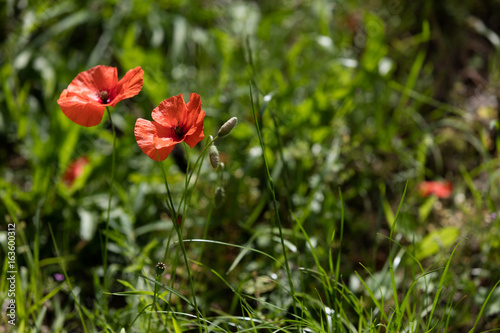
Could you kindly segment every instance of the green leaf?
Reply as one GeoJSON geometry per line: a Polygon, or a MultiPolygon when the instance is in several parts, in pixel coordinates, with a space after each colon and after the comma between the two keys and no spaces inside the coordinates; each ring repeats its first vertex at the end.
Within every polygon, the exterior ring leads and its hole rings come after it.
{"type": "Polygon", "coordinates": [[[431,212],[435,202],[438,200],[437,196],[429,196],[419,208],[419,221],[422,222],[426,221],[430,213],[431,212]]]}
{"type": "Polygon", "coordinates": [[[373,14],[368,14],[365,18],[365,27],[367,39],[363,56],[361,63],[363,67],[367,70],[371,72],[378,71],[378,66],[381,59],[387,54],[388,48],[385,42],[385,23],[380,18],[373,14]]]}
{"type": "Polygon", "coordinates": [[[173,316],[172,320],[175,332],[178,333],[182,333],[182,331],[179,325],[174,317],[173,316]]]}
{"type": "Polygon", "coordinates": [[[420,243],[416,244],[415,257],[419,260],[426,258],[435,254],[441,249],[449,246],[454,243],[457,239],[460,233],[459,229],[455,227],[446,227],[439,230],[436,230],[428,234],[420,243]]]}

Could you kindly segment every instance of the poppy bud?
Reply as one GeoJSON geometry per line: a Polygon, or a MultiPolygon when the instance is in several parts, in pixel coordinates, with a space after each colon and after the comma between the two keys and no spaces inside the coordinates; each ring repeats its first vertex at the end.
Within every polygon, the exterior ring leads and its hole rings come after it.
{"type": "Polygon", "coordinates": [[[218,167],[219,163],[219,154],[218,150],[216,146],[212,144],[209,148],[209,156],[210,162],[213,168],[215,169],[218,167]]]}
{"type": "Polygon", "coordinates": [[[216,208],[217,208],[221,207],[224,202],[225,198],[225,192],[223,188],[221,187],[217,187],[215,192],[214,203],[216,208]]]}
{"type": "Polygon", "coordinates": [[[161,262],[159,262],[155,267],[155,272],[157,276],[162,274],[165,270],[165,264],[161,262]]]}
{"type": "Polygon", "coordinates": [[[233,118],[229,119],[226,123],[221,126],[218,132],[218,137],[223,137],[229,134],[234,127],[237,123],[238,121],[236,117],[231,117],[233,118]]]}

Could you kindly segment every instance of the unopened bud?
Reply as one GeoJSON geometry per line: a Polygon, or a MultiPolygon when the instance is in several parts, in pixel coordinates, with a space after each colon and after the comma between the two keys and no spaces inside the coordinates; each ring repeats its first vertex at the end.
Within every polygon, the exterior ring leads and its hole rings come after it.
{"type": "Polygon", "coordinates": [[[209,156],[210,162],[213,168],[215,169],[218,167],[219,163],[219,153],[217,148],[215,145],[211,145],[209,148],[209,156]]]}
{"type": "Polygon", "coordinates": [[[221,207],[224,202],[225,198],[225,192],[223,188],[221,187],[217,187],[215,193],[214,200],[214,204],[216,208],[217,208],[221,207]]]}
{"type": "Polygon", "coordinates": [[[161,262],[159,262],[155,267],[155,271],[156,275],[161,275],[165,270],[165,264],[161,262]]]}
{"type": "Polygon", "coordinates": [[[221,126],[218,132],[218,137],[223,137],[229,134],[233,128],[234,128],[238,121],[236,117],[233,117],[230,119],[225,123],[221,126]]]}

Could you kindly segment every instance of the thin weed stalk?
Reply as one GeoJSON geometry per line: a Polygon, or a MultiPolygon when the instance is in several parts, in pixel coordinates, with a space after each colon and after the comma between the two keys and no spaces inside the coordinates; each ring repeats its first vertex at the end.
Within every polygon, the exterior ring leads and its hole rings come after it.
{"type": "Polygon", "coordinates": [[[78,314],[83,327],[84,332],[86,333],[88,332],[82,312],[82,308],[74,293],[70,280],[60,255],[51,225],[49,223],[49,230],[53,243],[55,252],[58,259],[58,262],[65,277],[65,280],[67,284],[75,303],[75,305],[77,308],[78,314]]]}
{"type": "MultiPolygon", "coordinates": [[[[344,230],[344,202],[341,190],[339,186],[338,192],[339,190],[340,203],[341,213],[340,234],[339,243],[339,247],[336,260],[335,273],[335,283],[339,283],[340,277],[340,264],[342,249],[342,245],[344,230]]],[[[339,309],[339,305],[337,301],[337,292],[333,293],[334,299],[334,309],[336,313],[339,313],[339,309]]],[[[333,274],[332,251],[329,251],[329,256],[330,270],[333,274]]],[[[333,243],[335,236],[335,229],[330,239],[330,244],[334,244],[333,243]]],[[[336,326],[335,328],[337,332],[341,329],[338,325],[338,321],[336,321],[336,326]]],[[[340,308],[342,308],[341,303],[340,308]]],[[[339,299],[342,300],[342,298],[339,299]]]]}
{"type": "Polygon", "coordinates": [[[269,166],[267,159],[265,155],[265,147],[263,139],[258,121],[257,116],[255,109],[252,88],[252,83],[250,82],[249,88],[253,114],[256,127],[264,161],[267,174],[268,185],[272,195],[275,213],[276,222],[277,222],[280,235],[280,239],[283,253],[284,257],[285,267],[288,278],[290,291],[292,297],[293,303],[294,314],[297,314],[295,292],[287,255],[287,253],[284,241],[281,223],[277,201],[275,192],[274,183],[270,173],[269,166]]]}
{"type": "Polygon", "coordinates": [[[473,328],[468,332],[470,333],[474,332],[484,311],[489,300],[500,283],[500,280],[498,280],[491,290],[486,298],[476,319],[473,328]]]}
{"type": "MultiPolygon", "coordinates": [[[[393,253],[392,248],[393,246],[392,237],[398,221],[401,209],[406,193],[408,186],[408,182],[406,182],[404,190],[396,213],[393,221],[392,222],[390,234],[389,239],[391,240],[390,245],[389,256],[388,261],[389,259],[389,268],[394,301],[395,305],[395,311],[398,315],[400,312],[400,305],[398,297],[398,293],[397,286],[393,264],[393,253]]],[[[392,321],[392,316],[391,319],[392,321]]]]}
{"type": "Polygon", "coordinates": [[[448,260],[443,273],[440,280],[435,297],[433,303],[432,307],[428,320],[426,330],[427,332],[430,328],[431,324],[434,313],[437,307],[437,302],[438,304],[440,294],[443,288],[445,279],[449,269],[451,262],[451,260],[456,250],[461,243],[463,241],[460,241],[455,247],[450,256],[448,260]]]}

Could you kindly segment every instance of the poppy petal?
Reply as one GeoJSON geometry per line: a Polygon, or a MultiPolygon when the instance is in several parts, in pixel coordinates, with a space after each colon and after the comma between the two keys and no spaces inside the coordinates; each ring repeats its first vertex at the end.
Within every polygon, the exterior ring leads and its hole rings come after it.
{"type": "Polygon", "coordinates": [[[448,198],[452,195],[451,194],[453,187],[451,182],[446,182],[437,184],[436,185],[433,190],[434,190],[435,195],[439,197],[440,198],[448,198]]]}
{"type": "Polygon", "coordinates": [[[61,94],[57,102],[65,115],[77,124],[88,127],[98,125],[101,121],[106,106],[114,106],[121,100],[137,95],[142,87],[142,80],[143,72],[141,68],[137,67],[127,72],[120,82],[118,82],[117,68],[114,67],[99,65],[78,74],[61,94]],[[107,94],[109,96],[104,103],[103,100],[107,94]]]}
{"type": "Polygon", "coordinates": [[[425,197],[432,195],[435,195],[440,198],[450,198],[453,188],[453,184],[448,181],[427,181],[419,184],[417,188],[420,196],[425,197]]]}
{"type": "Polygon", "coordinates": [[[199,95],[195,93],[191,93],[190,96],[190,101],[186,104],[188,110],[197,110],[201,108],[201,100],[200,95],[199,95]]]}
{"type": "Polygon", "coordinates": [[[152,112],[153,122],[142,119],[137,120],[135,129],[136,139],[143,152],[147,154],[151,159],[157,160],[156,151],[161,152],[160,159],[162,160],[166,158],[176,144],[185,141],[192,148],[204,138],[204,129],[203,122],[205,117],[205,113],[201,108],[201,100],[198,94],[192,93],[190,102],[186,105],[183,98],[182,94],[167,99],[161,102],[152,112]]]}
{"type": "Polygon", "coordinates": [[[71,82],[66,90],[68,94],[72,94],[79,95],[81,99],[84,99],[89,102],[93,101],[94,102],[99,103],[98,87],[96,87],[92,78],[88,73],[82,72],[71,82]]]}
{"type": "Polygon", "coordinates": [[[186,126],[189,128],[193,126],[197,123],[197,119],[201,110],[201,100],[199,95],[195,93],[191,93],[190,96],[190,100],[187,104],[186,106],[188,111],[188,118],[186,122],[186,126]]]}
{"type": "Polygon", "coordinates": [[[80,95],[69,93],[66,88],[61,94],[61,95],[57,102],[61,108],[62,112],[71,120],[77,124],[82,126],[89,127],[98,125],[102,120],[105,108],[104,106],[86,99],[80,95]]]}
{"type": "Polygon", "coordinates": [[[171,97],[161,102],[152,112],[152,119],[164,126],[169,128],[176,125],[181,124],[185,124],[184,120],[186,116],[186,112],[187,110],[182,94],[175,96],[171,97]]]}
{"type": "Polygon", "coordinates": [[[192,127],[196,129],[193,134],[187,135],[185,136],[184,141],[192,148],[204,138],[204,127],[202,126],[198,126],[196,127],[192,127]]]}
{"type": "Polygon", "coordinates": [[[90,80],[92,80],[92,85],[97,88],[98,92],[104,90],[113,90],[118,83],[118,77],[117,68],[115,67],[106,66],[102,65],[99,65],[92,68],[85,72],[80,73],[79,76],[90,76],[90,80]]]}
{"type": "Polygon", "coordinates": [[[80,95],[83,98],[100,103],[99,92],[103,90],[113,90],[118,81],[117,72],[117,68],[99,65],[84,72],[79,73],[75,79],[70,83],[67,89],[69,92],[80,95]]]}
{"type": "Polygon", "coordinates": [[[159,142],[158,138],[162,133],[161,132],[166,130],[162,128],[159,124],[140,118],[136,122],[134,130],[135,137],[138,144],[142,151],[152,159],[158,162],[158,155],[161,161],[165,160],[173,149],[176,144],[172,141],[170,146],[165,142],[159,142]]]}
{"type": "Polygon", "coordinates": [[[141,67],[136,67],[136,68],[129,70],[125,75],[118,83],[114,92],[116,95],[112,102],[110,103],[113,107],[120,101],[124,99],[130,98],[137,95],[141,90],[143,86],[143,78],[144,72],[141,67]]]}
{"type": "Polygon", "coordinates": [[[205,137],[203,132],[204,130],[203,120],[204,122],[205,113],[204,111],[200,109],[198,115],[197,113],[197,118],[193,123],[193,124],[186,134],[185,136],[185,140],[184,141],[192,148],[205,137]]]}

